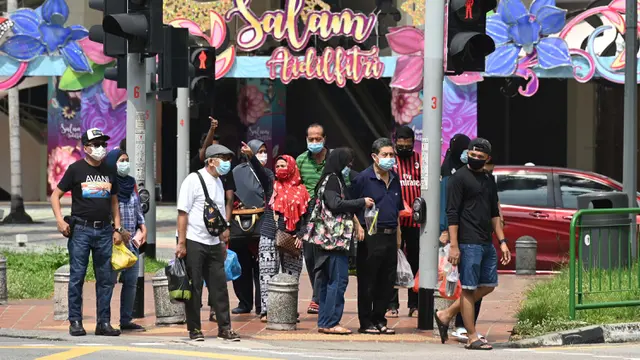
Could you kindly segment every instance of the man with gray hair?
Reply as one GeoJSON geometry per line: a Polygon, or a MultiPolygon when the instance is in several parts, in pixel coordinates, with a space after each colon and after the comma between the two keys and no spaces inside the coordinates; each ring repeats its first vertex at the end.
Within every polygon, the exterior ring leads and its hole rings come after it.
{"type": "Polygon", "coordinates": [[[226,240],[218,236],[230,227],[226,219],[225,192],[220,177],[230,173],[233,153],[227,148],[218,144],[212,144],[205,151],[205,167],[187,176],[181,185],[177,205],[178,214],[177,225],[177,234],[178,242],[175,253],[178,258],[186,258],[187,273],[192,283],[192,297],[185,306],[189,335],[192,340],[203,341],[204,336],[201,330],[201,319],[200,315],[203,281],[206,281],[209,293],[213,294],[212,303],[217,316],[218,328],[218,338],[233,341],[239,341],[239,336],[231,328],[228,291],[224,264],[227,248],[226,240]]]}

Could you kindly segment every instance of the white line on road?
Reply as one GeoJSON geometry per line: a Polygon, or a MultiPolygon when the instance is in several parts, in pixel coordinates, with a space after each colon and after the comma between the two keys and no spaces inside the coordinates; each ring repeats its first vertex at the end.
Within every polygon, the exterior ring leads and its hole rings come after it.
{"type": "Polygon", "coordinates": [[[80,344],[76,344],[76,346],[111,346],[111,344],[92,343],[91,343],[78,343],[80,344]]]}
{"type": "Polygon", "coordinates": [[[143,343],[131,343],[132,346],[166,346],[166,344],[164,343],[147,343],[141,342],[143,343]]]}
{"type": "Polygon", "coordinates": [[[28,347],[47,347],[52,345],[50,344],[23,344],[23,346],[28,347]]]}
{"type": "Polygon", "coordinates": [[[329,359],[334,360],[360,360],[360,358],[346,357],[336,357],[332,356],[320,355],[321,354],[315,355],[306,353],[277,351],[264,349],[240,349],[236,347],[224,346],[217,346],[217,348],[225,350],[231,350],[247,352],[251,352],[268,353],[272,354],[285,356],[286,355],[292,355],[307,358],[329,359]]]}

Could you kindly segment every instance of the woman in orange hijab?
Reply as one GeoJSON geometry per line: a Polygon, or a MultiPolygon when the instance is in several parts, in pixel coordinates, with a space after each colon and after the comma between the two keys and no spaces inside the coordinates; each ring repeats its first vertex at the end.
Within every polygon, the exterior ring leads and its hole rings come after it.
{"type": "Polygon", "coordinates": [[[295,256],[280,250],[276,245],[276,234],[278,230],[283,231],[296,237],[296,247],[301,249],[303,237],[307,229],[304,219],[310,197],[305,187],[302,183],[300,173],[294,158],[288,155],[282,155],[276,159],[275,168],[275,180],[272,185],[265,188],[265,195],[269,200],[261,230],[261,236],[259,244],[259,263],[261,294],[261,321],[266,322],[267,312],[268,281],[274,276],[281,272],[289,274],[299,278],[302,268],[302,261],[301,251],[295,256]]]}

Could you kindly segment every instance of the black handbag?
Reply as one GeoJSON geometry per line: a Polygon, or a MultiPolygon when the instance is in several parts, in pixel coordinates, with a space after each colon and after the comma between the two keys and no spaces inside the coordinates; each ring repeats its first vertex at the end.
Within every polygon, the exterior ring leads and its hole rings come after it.
{"type": "Polygon", "coordinates": [[[264,213],[264,208],[253,208],[251,209],[234,209],[232,215],[230,227],[231,236],[243,237],[248,236],[255,237],[259,237],[261,228],[262,220],[264,213]]]}
{"type": "Polygon", "coordinates": [[[205,199],[203,215],[203,220],[209,234],[216,237],[223,233],[228,227],[227,221],[225,220],[217,206],[209,196],[204,180],[202,176],[199,171],[195,173],[199,176],[199,178],[204,191],[205,199]]]}

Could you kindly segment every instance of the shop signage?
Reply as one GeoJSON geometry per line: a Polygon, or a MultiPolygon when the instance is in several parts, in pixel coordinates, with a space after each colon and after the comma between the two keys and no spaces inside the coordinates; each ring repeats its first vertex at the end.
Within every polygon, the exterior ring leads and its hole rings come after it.
{"type": "Polygon", "coordinates": [[[328,83],[334,83],[343,88],[348,80],[358,83],[365,78],[380,78],[384,70],[384,65],[379,57],[379,49],[374,46],[368,50],[364,50],[357,46],[347,50],[341,47],[325,49],[321,54],[317,54],[314,48],[307,49],[303,57],[294,56],[291,51],[302,51],[314,35],[324,41],[336,36],[347,36],[360,44],[368,39],[376,25],[377,19],[375,14],[362,14],[346,9],[339,13],[322,10],[308,10],[304,26],[300,26],[305,0],[286,0],[284,9],[265,11],[261,16],[257,16],[249,7],[251,0],[234,0],[234,7],[226,13],[226,21],[230,21],[235,14],[248,24],[240,29],[237,35],[237,47],[243,51],[254,51],[264,44],[268,36],[272,36],[276,41],[287,40],[289,47],[278,47],[272,54],[267,63],[271,79],[279,79],[286,84],[295,79],[322,79],[328,83]]]}

